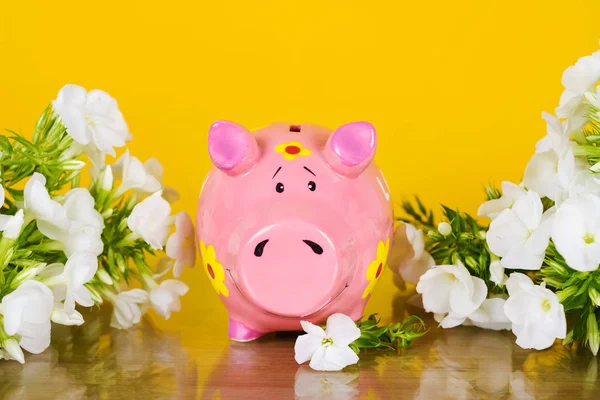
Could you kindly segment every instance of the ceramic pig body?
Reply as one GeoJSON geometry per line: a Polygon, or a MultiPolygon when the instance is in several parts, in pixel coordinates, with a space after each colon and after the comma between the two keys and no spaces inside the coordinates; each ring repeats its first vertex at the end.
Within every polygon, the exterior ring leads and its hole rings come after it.
{"type": "Polygon", "coordinates": [[[346,314],[355,320],[361,317],[365,305],[385,266],[393,230],[393,216],[388,187],[381,172],[372,161],[376,146],[376,135],[373,126],[365,122],[346,124],[334,131],[312,125],[275,124],[251,133],[237,124],[221,121],[212,125],[209,134],[209,153],[215,166],[208,174],[201,190],[196,224],[204,268],[212,284],[229,312],[229,337],[238,341],[252,340],[268,332],[286,330],[299,330],[301,319],[322,324],[329,315],[338,312],[346,314]]]}

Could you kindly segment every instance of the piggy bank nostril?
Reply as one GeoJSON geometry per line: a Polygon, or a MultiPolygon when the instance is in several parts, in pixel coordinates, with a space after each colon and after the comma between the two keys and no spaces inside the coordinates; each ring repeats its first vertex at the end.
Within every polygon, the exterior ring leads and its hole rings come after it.
{"type": "Polygon", "coordinates": [[[309,240],[303,240],[303,242],[307,244],[313,251],[315,253],[319,255],[321,255],[323,252],[323,248],[319,245],[316,243],[309,240]]]}
{"type": "Polygon", "coordinates": [[[264,249],[268,241],[268,239],[263,241],[262,241],[256,245],[255,249],[254,250],[254,255],[257,257],[261,257],[263,254],[264,249]]]}

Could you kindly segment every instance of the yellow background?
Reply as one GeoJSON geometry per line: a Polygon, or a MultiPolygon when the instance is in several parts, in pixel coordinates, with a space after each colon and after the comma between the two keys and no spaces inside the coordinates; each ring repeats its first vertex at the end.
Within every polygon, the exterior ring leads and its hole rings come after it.
{"type": "MultiPolygon", "coordinates": [[[[600,2],[596,0],[412,1],[184,1],[1,1],[0,6],[0,125],[29,134],[39,114],[65,83],[76,83],[89,89],[101,88],[117,99],[134,136],[130,149],[141,159],[157,156],[166,168],[165,183],[181,192],[182,200],[173,207],[193,214],[201,182],[210,165],[206,149],[207,130],[212,120],[230,119],[252,128],[279,121],[316,123],[332,127],[354,120],[369,120],[378,128],[379,144],[376,160],[386,174],[395,202],[418,193],[429,206],[436,207],[440,201],[473,213],[483,198],[482,186],[490,181],[519,180],[536,141],[546,132],[540,113],[554,110],[562,90],[561,73],[578,58],[598,50],[600,2]]],[[[218,300],[200,268],[182,275],[193,289],[183,300],[183,310],[165,325],[173,327],[196,319],[226,321],[223,307],[213,318],[201,313],[218,300]]],[[[394,288],[388,273],[369,306],[371,312],[388,306],[394,288]]]]}

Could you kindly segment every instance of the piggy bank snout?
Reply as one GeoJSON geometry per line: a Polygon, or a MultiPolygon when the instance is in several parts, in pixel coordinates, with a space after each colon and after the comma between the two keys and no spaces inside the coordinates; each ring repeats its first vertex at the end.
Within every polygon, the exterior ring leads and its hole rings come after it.
{"type": "Polygon", "coordinates": [[[242,248],[237,270],[240,288],[248,299],[261,309],[274,314],[293,317],[310,315],[328,304],[344,287],[339,260],[341,256],[330,235],[308,222],[301,220],[289,220],[276,223],[258,230],[242,248]]]}

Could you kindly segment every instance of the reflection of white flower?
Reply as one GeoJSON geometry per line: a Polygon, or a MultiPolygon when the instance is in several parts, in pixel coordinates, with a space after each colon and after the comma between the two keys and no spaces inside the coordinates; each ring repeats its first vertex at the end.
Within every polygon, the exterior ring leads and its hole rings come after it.
{"type": "Polygon", "coordinates": [[[116,101],[104,91],[98,90],[87,91],[82,87],[75,85],[66,85],[59,92],[56,100],[52,103],[54,109],[60,116],[70,136],[98,161],[102,161],[104,154],[116,155],[113,147],[123,147],[126,141],[131,139],[128,127],[119,109],[116,101]]]}
{"type": "Polygon", "coordinates": [[[556,213],[552,234],[552,238],[557,249],[571,268],[580,271],[592,271],[597,269],[600,262],[600,197],[591,194],[571,198],[562,204],[556,213]]]}
{"type": "Polygon", "coordinates": [[[4,331],[10,336],[18,335],[19,339],[19,345],[26,350],[35,354],[40,353],[46,349],[50,343],[50,318],[54,304],[54,298],[50,289],[38,281],[29,280],[23,283],[12,292],[4,296],[1,303],[1,309],[4,319],[4,331]]]}
{"type": "Polygon", "coordinates": [[[426,271],[435,266],[435,261],[425,249],[423,231],[409,224],[404,224],[397,227],[392,244],[392,246],[388,260],[388,265],[401,275],[403,280],[416,285],[419,279],[426,271]]]}
{"type": "Polygon", "coordinates": [[[140,322],[143,313],[140,305],[148,303],[149,299],[149,294],[145,290],[139,289],[132,289],[130,290],[121,292],[117,294],[114,302],[114,308],[111,320],[111,326],[118,329],[127,329],[140,322]]]}
{"type": "Polygon", "coordinates": [[[159,286],[151,290],[150,295],[150,300],[155,311],[161,315],[166,319],[169,319],[171,312],[178,312],[181,308],[181,303],[179,297],[185,295],[189,288],[185,283],[177,280],[166,280],[161,282],[159,286]]]}
{"type": "Polygon", "coordinates": [[[162,249],[166,241],[170,226],[169,217],[171,210],[170,204],[162,197],[153,195],[148,197],[135,206],[127,221],[128,226],[131,231],[143,238],[153,249],[162,249]]]}
{"type": "Polygon", "coordinates": [[[498,199],[490,200],[484,203],[479,207],[478,214],[480,216],[484,216],[493,219],[497,216],[504,210],[512,207],[516,199],[526,194],[526,190],[520,186],[508,181],[504,181],[501,185],[502,187],[502,196],[498,199]]]}
{"type": "Polygon", "coordinates": [[[126,150],[113,166],[113,173],[116,178],[122,179],[121,185],[118,190],[120,194],[128,190],[133,189],[146,193],[152,193],[160,190],[162,186],[159,180],[152,175],[151,171],[147,170],[144,164],[136,157],[130,155],[129,150],[126,150]]]}
{"type": "Polygon", "coordinates": [[[310,368],[322,371],[337,371],[358,362],[358,355],[348,346],[353,342],[359,338],[361,334],[360,330],[352,319],[346,315],[338,313],[330,316],[327,320],[326,330],[307,321],[301,321],[301,324],[306,334],[298,337],[294,348],[295,352],[295,359],[299,365],[310,360],[310,368]]]}
{"type": "Polygon", "coordinates": [[[559,303],[557,296],[550,290],[545,287],[545,282],[538,286],[534,285],[530,278],[520,273],[511,273],[506,285],[509,293],[509,297],[504,306],[505,314],[512,323],[512,331],[517,337],[516,344],[525,349],[531,348],[540,350],[550,347],[554,342],[556,338],[564,339],[566,335],[566,319],[563,305],[559,303]]]}
{"type": "Polygon", "coordinates": [[[305,366],[301,366],[297,371],[295,377],[294,391],[297,399],[321,399],[344,400],[358,397],[359,393],[357,379],[359,374],[355,373],[339,372],[315,371],[305,366]]]}
{"type": "Polygon", "coordinates": [[[166,246],[166,253],[170,258],[175,260],[173,271],[175,277],[179,277],[185,267],[194,267],[196,256],[196,250],[194,226],[190,217],[187,213],[181,212],[176,215],[175,223],[176,227],[176,232],[169,237],[166,246]]]}
{"type": "Polygon", "coordinates": [[[36,219],[38,230],[47,237],[54,240],[61,240],[69,226],[69,221],[62,205],[51,199],[45,185],[47,180],[43,175],[35,172],[25,185],[24,192],[24,206],[25,212],[30,214],[36,219]]]}
{"type": "Polygon", "coordinates": [[[487,295],[487,288],[483,280],[472,276],[463,264],[459,260],[458,265],[442,265],[431,269],[422,276],[416,288],[417,292],[422,294],[424,308],[428,312],[440,314],[440,325],[445,328],[455,327],[463,323],[467,317],[481,306],[487,295]]]}
{"type": "Polygon", "coordinates": [[[542,218],[543,208],[539,195],[535,192],[530,192],[518,198],[511,209],[506,209],[492,221],[486,235],[486,239],[491,251],[502,258],[502,265],[507,268],[516,269],[537,270],[541,267],[547,246],[549,241],[553,212],[549,210],[542,218]]]}

